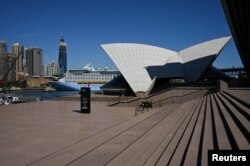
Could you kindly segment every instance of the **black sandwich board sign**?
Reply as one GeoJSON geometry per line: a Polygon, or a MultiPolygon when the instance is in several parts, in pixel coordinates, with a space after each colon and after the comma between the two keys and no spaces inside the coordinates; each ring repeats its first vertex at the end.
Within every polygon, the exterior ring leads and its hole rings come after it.
{"type": "Polygon", "coordinates": [[[80,96],[81,101],[80,99],[81,105],[81,113],[89,113],[91,112],[90,105],[91,107],[90,94],[91,94],[90,91],[90,87],[82,87],[80,91],[81,98],[80,96]]]}

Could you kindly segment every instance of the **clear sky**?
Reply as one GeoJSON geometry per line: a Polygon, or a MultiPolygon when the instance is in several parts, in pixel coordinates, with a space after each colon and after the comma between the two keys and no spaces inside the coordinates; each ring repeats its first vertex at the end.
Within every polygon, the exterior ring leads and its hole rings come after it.
{"type": "MultiPolygon", "coordinates": [[[[8,43],[9,53],[11,50],[11,45],[18,42],[27,47],[37,46],[43,48],[43,60],[45,64],[52,60],[58,60],[58,52],[60,35],[62,32],[67,43],[68,64],[68,68],[79,68],[84,66],[89,63],[96,67],[110,67],[115,68],[115,66],[100,46],[100,44],[121,42],[138,43],[148,44],[178,51],[198,43],[217,38],[231,35],[223,10],[220,0],[122,0],[0,0],[0,40],[4,40],[8,43]]],[[[235,46],[233,39],[231,40],[216,60],[214,66],[222,68],[235,66],[239,68],[242,64],[235,46]]]]}

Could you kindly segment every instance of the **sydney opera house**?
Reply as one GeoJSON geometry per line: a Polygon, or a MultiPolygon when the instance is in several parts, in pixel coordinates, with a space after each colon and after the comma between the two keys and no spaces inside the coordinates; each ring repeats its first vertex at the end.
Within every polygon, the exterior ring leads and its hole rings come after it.
{"type": "Polygon", "coordinates": [[[231,38],[230,36],[228,37],[224,37],[212,40],[195,45],[177,52],[172,50],[167,49],[149,45],[142,44],[128,43],[119,43],[105,44],[101,45],[101,46],[117,67],[134,93],[143,92],[147,92],[151,90],[157,80],[163,79],[167,80],[174,79],[180,79],[187,83],[197,82],[201,79],[208,70],[215,69],[212,65],[214,61],[231,38]]]}

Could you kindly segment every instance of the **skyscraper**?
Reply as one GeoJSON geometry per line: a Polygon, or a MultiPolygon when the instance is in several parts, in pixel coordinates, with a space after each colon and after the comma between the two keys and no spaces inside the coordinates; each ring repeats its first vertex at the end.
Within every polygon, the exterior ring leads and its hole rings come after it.
{"type": "Polygon", "coordinates": [[[26,54],[27,62],[27,71],[29,75],[34,76],[41,76],[43,74],[42,67],[42,49],[40,48],[29,48],[27,51],[27,56],[26,54]]]}
{"type": "Polygon", "coordinates": [[[0,80],[3,79],[5,73],[4,72],[4,57],[3,59],[4,54],[8,53],[7,52],[7,43],[4,41],[0,41],[0,80]]]}
{"type": "Polygon", "coordinates": [[[59,57],[58,61],[59,67],[59,75],[62,76],[67,72],[67,55],[66,48],[67,46],[65,41],[63,37],[63,35],[62,35],[60,40],[59,51],[59,57]]]}
{"type": "Polygon", "coordinates": [[[0,56],[6,53],[7,53],[7,43],[4,41],[0,41],[0,56]]]}
{"type": "Polygon", "coordinates": [[[7,53],[3,55],[3,65],[4,63],[3,67],[4,75],[6,75],[5,77],[5,81],[15,81],[17,80],[16,75],[17,75],[16,72],[17,74],[16,69],[17,69],[16,66],[17,62],[16,64],[16,59],[17,55],[15,54],[9,53],[7,53]],[[8,72],[8,75],[5,74],[8,72]],[[11,67],[12,65],[12,69],[11,67]]]}
{"type": "Polygon", "coordinates": [[[14,43],[16,44],[12,45],[12,54],[16,54],[14,55],[18,56],[19,52],[20,54],[17,60],[16,61],[16,80],[17,80],[21,79],[19,78],[20,74],[24,72],[24,64],[23,66],[24,62],[23,64],[24,60],[24,52],[21,52],[23,50],[23,46],[19,43],[14,43]]]}

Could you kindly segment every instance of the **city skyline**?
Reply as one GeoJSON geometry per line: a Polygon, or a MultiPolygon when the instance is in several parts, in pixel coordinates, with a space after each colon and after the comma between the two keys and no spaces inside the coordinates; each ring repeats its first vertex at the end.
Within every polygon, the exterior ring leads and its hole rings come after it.
{"type": "MultiPolygon", "coordinates": [[[[35,4],[30,0],[20,2],[16,0],[2,0],[0,13],[4,19],[0,24],[2,32],[0,38],[8,43],[8,52],[14,43],[18,42],[27,47],[37,46],[43,49],[43,63],[46,64],[53,60],[57,60],[59,55],[58,44],[62,32],[67,43],[68,68],[80,68],[84,66],[88,63],[92,63],[95,66],[102,66],[115,67],[113,63],[105,54],[99,45],[109,43],[140,43],[172,49],[177,51],[197,43],[220,37],[231,35],[220,1],[210,0],[206,0],[202,1],[194,0],[188,2],[183,0],[176,2],[160,0],[152,0],[138,1],[122,0],[120,1],[108,0],[104,2],[100,0],[85,1],[75,0],[71,1],[67,0],[63,1],[59,1],[37,0],[35,4]]],[[[233,40],[231,40],[214,63],[217,68],[237,67],[243,67],[233,40]]]]}

